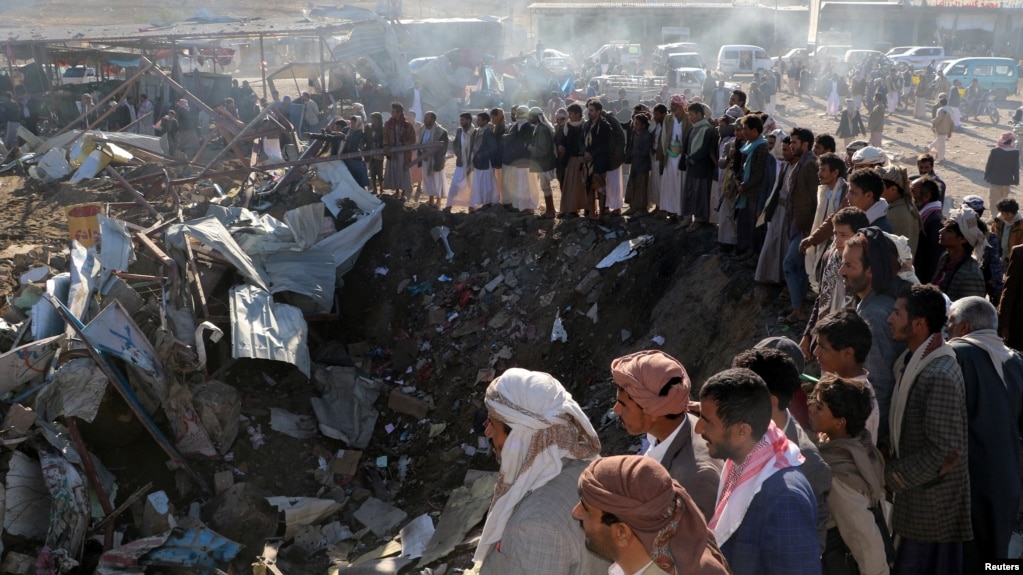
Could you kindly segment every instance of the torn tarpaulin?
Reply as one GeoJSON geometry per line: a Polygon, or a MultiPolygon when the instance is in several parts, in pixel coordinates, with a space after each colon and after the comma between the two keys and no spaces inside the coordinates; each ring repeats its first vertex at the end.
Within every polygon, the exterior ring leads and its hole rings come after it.
{"type": "Polygon", "coordinates": [[[223,537],[215,532],[206,528],[188,529],[174,529],[164,534],[140,539],[104,553],[101,558],[95,575],[144,575],[146,566],[160,566],[190,568],[203,573],[219,573],[219,567],[233,559],[241,549],[241,545],[223,537]]]}
{"type": "Polygon", "coordinates": [[[300,309],[291,305],[275,303],[271,294],[254,286],[238,285],[230,289],[230,307],[232,326],[233,358],[247,357],[282,361],[293,364],[306,376],[310,376],[310,357],[306,341],[307,325],[300,309]]]}

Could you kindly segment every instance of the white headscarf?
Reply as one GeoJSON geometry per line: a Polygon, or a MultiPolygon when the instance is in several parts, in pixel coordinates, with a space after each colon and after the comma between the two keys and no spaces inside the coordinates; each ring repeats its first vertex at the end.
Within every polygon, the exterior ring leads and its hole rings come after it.
{"type": "Polygon", "coordinates": [[[511,428],[502,450],[500,471],[491,507],[473,561],[483,561],[493,546],[501,540],[506,524],[519,502],[529,493],[543,486],[562,472],[562,458],[586,460],[599,456],[600,444],[596,432],[579,405],[557,379],[546,373],[514,368],[507,370],[490,384],[486,393],[486,406],[495,419],[505,423],[511,428]]]}
{"type": "Polygon", "coordinates": [[[956,222],[963,237],[973,247],[973,255],[978,262],[982,262],[985,248],[986,248],[986,238],[984,232],[979,228],[978,223],[979,218],[974,210],[968,206],[965,205],[958,209],[953,209],[950,213],[950,218],[956,222]]]}

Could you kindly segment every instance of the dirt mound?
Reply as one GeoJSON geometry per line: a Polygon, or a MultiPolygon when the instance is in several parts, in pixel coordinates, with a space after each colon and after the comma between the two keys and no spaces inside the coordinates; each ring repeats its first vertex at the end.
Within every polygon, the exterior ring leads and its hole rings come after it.
{"type": "MultiPolygon", "coordinates": [[[[270,427],[274,409],[313,419],[312,400],[320,395],[317,386],[290,364],[260,360],[239,360],[228,367],[229,337],[210,351],[210,372],[226,367],[216,377],[236,389],[242,399],[240,433],[224,459],[192,462],[203,477],[224,472],[257,492],[290,497],[327,497],[345,503],[334,517],[358,535],[322,553],[291,544],[282,548],[281,565],[304,572],[326,569],[331,561],[354,558],[379,545],[377,537],[363,530],[353,514],[369,496],[389,502],[413,517],[426,513],[436,516],[469,469],[496,470],[497,465],[482,439],[483,391],[492,377],[513,366],[551,372],[572,392],[599,429],[606,454],[625,452],[636,444],[607,414],[615,400],[608,365],[615,356],[657,346],[684,361],[696,385],[729,362],[736,352],[769,332],[777,334],[771,302],[776,294],[752,289],[752,269],[716,252],[716,230],[708,228],[690,234],[677,230],[675,224],[653,216],[592,222],[581,218],[546,220],[493,205],[472,214],[443,212],[427,206],[384,198],[383,230],[370,240],[338,291],[340,321],[310,322],[309,340],[314,366],[352,366],[384,385],[375,405],[380,415],[354,475],[324,474],[323,465],[348,444],[320,435],[300,440],[270,427]],[[598,270],[599,262],[630,241],[638,245],[633,256],[598,270]],[[552,328],[560,319],[568,340],[552,342],[552,328]],[[450,260],[436,232],[449,229],[450,260]],[[395,407],[394,396],[405,397],[413,409],[395,407]]],[[[92,450],[117,477],[122,495],[131,493],[149,482],[171,494],[175,509],[184,510],[196,499],[204,503],[203,518],[220,512],[223,497],[210,503],[177,474],[153,473],[165,461],[120,400],[109,391],[96,422],[80,426],[92,450]]],[[[83,188],[58,184],[39,197],[21,189],[10,196],[36,202],[32,220],[47,209],[55,218],[64,203],[82,201],[83,188]]],[[[274,210],[315,199],[322,182],[311,177],[274,210]]],[[[113,184],[97,181],[86,189],[89,197],[114,202],[127,200],[113,184]]],[[[453,567],[469,567],[472,553],[465,547],[445,560],[453,567]]],[[[237,559],[247,565],[261,550],[247,547],[237,559]]],[[[18,263],[27,268],[29,256],[19,256],[18,263]]],[[[118,522],[118,530],[133,522],[118,522]]]]}

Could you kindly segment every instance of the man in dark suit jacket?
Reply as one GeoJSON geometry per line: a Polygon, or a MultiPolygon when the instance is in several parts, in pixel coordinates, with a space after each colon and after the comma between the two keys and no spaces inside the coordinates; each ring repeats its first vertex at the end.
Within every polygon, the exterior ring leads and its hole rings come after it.
{"type": "Polygon", "coordinates": [[[716,159],[718,151],[718,138],[716,129],[711,125],[710,108],[702,103],[693,103],[688,106],[687,112],[692,128],[685,136],[683,144],[686,176],[683,186],[681,215],[683,224],[692,216],[692,220],[686,231],[695,231],[709,222],[710,210],[710,196],[712,183],[717,173],[716,159]]]}
{"type": "Polygon", "coordinates": [[[684,367],[678,360],[658,350],[648,350],[617,358],[612,363],[611,370],[618,392],[614,410],[628,433],[635,436],[645,434],[650,446],[644,454],[659,461],[689,494],[708,522],[713,515],[722,463],[711,457],[703,438],[694,433],[696,417],[687,413],[689,400],[690,381],[684,367]]]}
{"type": "Polygon", "coordinates": [[[784,274],[792,305],[792,311],[788,319],[796,321],[805,321],[808,317],[805,299],[809,286],[804,256],[799,250],[800,242],[812,232],[817,205],[817,191],[820,184],[818,159],[812,151],[814,136],[809,129],[797,127],[792,130],[791,136],[792,155],[799,158],[788,179],[789,190],[783,232],[790,239],[783,265],[784,274]]]}
{"type": "Polygon", "coordinates": [[[734,574],[793,575],[821,575],[820,547],[816,536],[817,514],[813,491],[801,469],[802,459],[799,449],[772,421],[771,395],[762,378],[748,368],[732,368],[716,374],[706,381],[700,391],[700,417],[695,430],[706,439],[710,456],[725,460],[716,512],[709,524],[734,574]]]}
{"type": "Polygon", "coordinates": [[[831,517],[830,509],[827,498],[831,491],[832,473],[830,468],[821,456],[817,447],[788,411],[788,407],[795,393],[800,387],[800,370],[788,354],[778,349],[762,348],[760,343],[756,348],[742,352],[733,359],[733,367],[750,369],[762,378],[766,384],[771,395],[772,409],[772,420],[778,428],[783,431],[788,439],[797,445],[805,460],[800,469],[806,477],[813,491],[817,507],[817,537],[822,553],[825,547],[828,529],[827,524],[831,517]]]}

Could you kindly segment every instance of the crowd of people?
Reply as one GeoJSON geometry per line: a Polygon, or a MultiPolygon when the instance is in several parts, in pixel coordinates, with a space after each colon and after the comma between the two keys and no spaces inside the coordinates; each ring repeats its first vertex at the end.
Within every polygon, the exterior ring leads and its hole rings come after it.
{"type": "MultiPolygon", "coordinates": [[[[915,170],[897,165],[874,141],[856,140],[858,134],[815,134],[805,127],[779,130],[769,112],[749,110],[746,91],[730,89],[722,105],[719,85],[709,87],[716,112],[701,95],[662,95],[652,105],[595,97],[568,102],[555,93],[542,107],[523,105],[462,114],[452,138],[428,111],[420,124],[395,102],[386,121],[372,113],[366,147],[384,152],[368,187],[407,198],[419,181],[432,206],[477,208],[493,203],[550,218],[662,217],[689,231],[714,228],[721,254],[753,269],[756,282],[779,286],[790,308],[779,320],[803,327],[798,341],[775,337],[735,356],[732,368],[712,376],[699,387],[698,402],[690,401],[691,383],[681,362],[660,351],[645,351],[614,360],[610,367],[618,393],[614,409],[627,433],[644,438],[642,454],[600,457],[600,443],[588,417],[557,380],[545,373],[512,368],[493,381],[486,392],[487,432],[500,461],[498,484],[475,557],[484,573],[827,573],[970,573],[983,571],[985,563],[1007,558],[1020,507],[1020,441],[1023,404],[1023,286],[1023,217],[1009,187],[1018,184],[1019,156],[1012,132],[1001,135],[988,161],[984,179],[991,185],[988,199],[972,194],[955,206],[938,171],[938,142],[916,158],[915,170]],[[802,375],[806,364],[817,361],[821,378],[802,375]],[[444,182],[443,163],[455,158],[451,182],[444,182]],[[555,180],[562,194],[557,206],[551,190],[555,180]]],[[[359,121],[354,117],[337,130],[352,133],[359,121]]],[[[888,95],[874,94],[878,106],[887,107],[888,95]]],[[[845,111],[858,114],[860,103],[852,101],[845,111]]],[[[761,90],[760,105],[774,104],[761,90]]]]}
{"type": "Polygon", "coordinates": [[[857,574],[977,574],[1007,558],[1020,506],[1020,418],[1023,401],[1023,358],[1000,340],[995,306],[983,297],[969,296],[951,303],[936,285],[912,283],[898,277],[895,250],[883,231],[867,224],[864,213],[850,206],[835,214],[836,234],[862,224],[866,226],[844,242],[842,264],[844,288],[861,299],[859,305],[827,313],[812,329],[813,353],[823,374],[818,380],[803,373],[807,354],[789,338],[769,338],[735,356],[730,367],[706,379],[691,402],[691,381],[682,363],[660,350],[642,351],[612,360],[610,367],[617,395],[613,410],[627,433],[643,439],[640,455],[601,454],[601,445],[588,416],[561,383],[549,374],[512,367],[487,386],[485,432],[501,465],[497,485],[475,556],[482,575],[515,574],[857,574]],[[872,355],[894,352],[894,361],[873,371],[872,355]]]}

